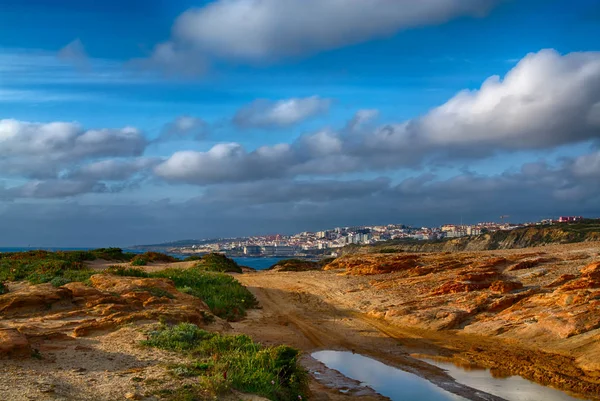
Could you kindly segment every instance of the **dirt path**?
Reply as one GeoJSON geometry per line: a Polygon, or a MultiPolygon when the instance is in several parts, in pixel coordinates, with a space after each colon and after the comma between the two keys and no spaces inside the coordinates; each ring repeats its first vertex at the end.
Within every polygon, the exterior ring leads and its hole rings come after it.
{"type": "MultiPolygon", "coordinates": [[[[234,330],[248,334],[267,344],[285,343],[299,348],[308,353],[320,350],[349,350],[366,355],[420,376],[453,393],[471,400],[501,400],[501,398],[458,384],[442,370],[412,357],[409,352],[427,353],[437,348],[427,341],[415,343],[415,339],[421,337],[413,333],[406,333],[352,310],[344,305],[345,293],[340,289],[338,280],[330,279],[332,275],[326,272],[284,273],[273,273],[262,272],[235,276],[253,292],[263,309],[251,311],[247,319],[241,322],[233,324],[234,330]],[[403,343],[411,344],[410,351],[403,343]]],[[[327,399],[348,399],[348,395],[328,393],[327,399]]],[[[372,394],[360,396],[361,399],[383,399],[372,394]]]]}

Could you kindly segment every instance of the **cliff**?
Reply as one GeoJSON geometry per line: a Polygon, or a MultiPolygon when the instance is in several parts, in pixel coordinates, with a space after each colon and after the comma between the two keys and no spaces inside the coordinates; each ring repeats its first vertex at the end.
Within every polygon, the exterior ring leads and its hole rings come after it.
{"type": "Polygon", "coordinates": [[[342,255],[366,253],[424,252],[449,252],[518,249],[556,244],[560,244],[595,241],[600,241],[600,220],[586,220],[578,223],[567,223],[551,225],[526,227],[503,231],[498,231],[475,236],[433,241],[403,240],[393,240],[370,246],[350,246],[342,249],[342,255]]]}

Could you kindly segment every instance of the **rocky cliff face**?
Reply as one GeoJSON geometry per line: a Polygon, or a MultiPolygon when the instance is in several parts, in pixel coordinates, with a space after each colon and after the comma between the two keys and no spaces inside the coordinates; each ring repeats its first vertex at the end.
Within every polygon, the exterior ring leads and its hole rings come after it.
{"type": "Polygon", "coordinates": [[[550,226],[535,226],[515,229],[508,231],[500,231],[488,233],[473,237],[465,237],[440,241],[393,241],[372,246],[358,247],[347,247],[342,250],[343,254],[372,253],[401,251],[408,252],[449,252],[518,249],[555,244],[575,243],[582,242],[600,241],[600,223],[594,222],[583,224],[565,224],[550,226]]]}

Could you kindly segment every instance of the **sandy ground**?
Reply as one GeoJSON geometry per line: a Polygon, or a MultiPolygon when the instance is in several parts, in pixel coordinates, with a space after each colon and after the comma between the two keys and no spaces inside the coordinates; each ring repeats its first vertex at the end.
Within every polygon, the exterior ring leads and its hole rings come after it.
{"type": "MultiPolygon", "coordinates": [[[[261,309],[250,310],[246,319],[231,324],[231,328],[220,326],[211,329],[247,334],[266,345],[289,344],[304,351],[302,362],[310,372],[320,372],[311,378],[312,400],[382,400],[386,398],[366,390],[357,383],[329,370],[309,356],[316,350],[351,350],[420,376],[451,392],[472,400],[500,400],[468,387],[458,384],[442,370],[416,358],[426,356],[455,362],[474,361],[481,366],[502,365],[503,371],[513,374],[524,374],[522,361],[531,361],[540,367],[560,364],[565,371],[573,368],[575,362],[571,358],[542,351],[539,347],[499,338],[474,335],[453,330],[436,331],[395,324],[373,316],[370,311],[387,308],[409,294],[400,287],[380,283],[394,283],[394,274],[371,276],[350,276],[336,270],[300,272],[257,272],[233,275],[256,295],[261,309]]],[[[168,373],[167,364],[183,362],[182,358],[167,352],[139,347],[139,341],[145,338],[143,333],[156,323],[142,322],[125,326],[114,332],[102,332],[90,337],[44,342],[39,349],[42,359],[0,360],[0,397],[8,401],[35,400],[115,400],[132,399],[155,400],[154,393],[159,389],[182,385],[183,381],[175,381],[168,373]]],[[[504,256],[529,253],[561,256],[561,273],[576,271],[581,265],[599,257],[600,243],[560,246],[550,246],[538,249],[484,252],[473,255],[504,256]]],[[[143,268],[152,271],[168,268],[187,268],[194,262],[180,262],[166,265],[156,264],[143,268]]],[[[542,285],[555,279],[559,272],[549,271],[542,279],[542,285]]],[[[101,270],[112,264],[100,261],[92,264],[93,268],[101,270]]],[[[252,397],[238,394],[230,399],[252,399],[252,397]]]]}
{"type": "MultiPolygon", "coordinates": [[[[393,275],[365,276],[347,276],[338,270],[303,272],[259,272],[235,276],[252,291],[260,302],[262,309],[251,311],[244,321],[233,324],[234,329],[268,344],[286,343],[300,348],[307,354],[319,350],[351,350],[374,358],[425,378],[447,390],[473,400],[494,398],[481,397],[471,389],[457,384],[443,371],[414,358],[423,356],[460,363],[475,363],[481,367],[500,366],[502,373],[537,377],[537,373],[529,372],[530,362],[543,372],[545,366],[560,366],[566,372],[577,366],[566,350],[560,354],[543,351],[543,344],[521,343],[512,339],[475,335],[456,330],[435,331],[391,324],[385,320],[372,317],[368,312],[397,302],[407,291],[402,289],[386,290],[384,286],[373,286],[373,282],[385,282],[393,280],[393,275]]],[[[492,257],[531,254],[560,255],[560,271],[549,271],[543,279],[535,278],[538,284],[544,285],[565,272],[577,272],[583,263],[599,259],[600,243],[553,246],[524,250],[491,251],[480,254],[492,257]]],[[[593,330],[589,335],[573,337],[571,344],[576,344],[576,337],[597,336],[600,330],[593,330]]],[[[539,377],[540,381],[548,383],[553,377],[539,377]]],[[[526,282],[528,272],[518,272],[526,282]]],[[[545,347],[551,349],[559,343],[545,347]]]]}

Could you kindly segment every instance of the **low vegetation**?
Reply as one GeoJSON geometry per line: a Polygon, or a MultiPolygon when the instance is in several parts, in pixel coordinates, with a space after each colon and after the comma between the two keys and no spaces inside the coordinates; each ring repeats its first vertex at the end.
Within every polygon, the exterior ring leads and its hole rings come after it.
{"type": "Polygon", "coordinates": [[[117,275],[150,278],[167,278],[173,281],[179,291],[198,297],[204,301],[215,315],[230,321],[237,320],[246,315],[246,310],[257,306],[257,300],[248,290],[232,277],[226,274],[206,271],[197,267],[185,269],[167,269],[156,272],[149,273],[139,269],[117,266],[113,266],[107,272],[117,275]]]}
{"type": "Polygon", "coordinates": [[[8,288],[4,283],[0,281],[0,295],[7,293],[9,292],[8,288]]]}
{"type": "Polygon", "coordinates": [[[131,265],[136,266],[144,266],[150,263],[172,263],[180,261],[172,256],[160,253],[154,252],[145,252],[147,253],[139,254],[134,256],[131,261],[131,265]]]}
{"type": "Polygon", "coordinates": [[[287,346],[265,347],[255,343],[247,335],[224,335],[205,331],[192,324],[183,323],[175,326],[163,326],[158,330],[150,332],[147,340],[142,342],[146,346],[155,347],[184,354],[190,358],[190,363],[170,366],[170,372],[177,377],[198,377],[198,384],[182,386],[176,391],[163,391],[161,395],[166,396],[172,400],[188,400],[201,399],[210,396],[217,397],[233,389],[266,397],[272,400],[281,400],[304,399],[307,387],[307,373],[298,363],[299,351],[287,346]]]}
{"type": "MultiPolygon", "coordinates": [[[[86,282],[90,276],[97,273],[88,267],[85,263],[99,259],[120,262],[131,261],[138,256],[132,253],[125,253],[119,248],[101,248],[87,251],[61,251],[53,252],[41,250],[35,250],[23,252],[0,253],[0,281],[17,281],[26,280],[32,284],[51,283],[57,287],[73,281],[86,282]]],[[[165,260],[174,261],[171,256],[155,253],[144,254],[151,261],[165,260]]]]}
{"type": "Polygon", "coordinates": [[[233,260],[229,258],[222,254],[214,253],[209,253],[211,254],[204,255],[195,266],[198,269],[206,271],[227,273],[226,272],[242,273],[242,268],[233,260]]]}
{"type": "Polygon", "coordinates": [[[290,271],[297,272],[302,271],[317,270],[321,269],[321,265],[317,262],[307,260],[297,259],[286,259],[279,261],[270,267],[269,270],[284,271],[290,271]]]}

